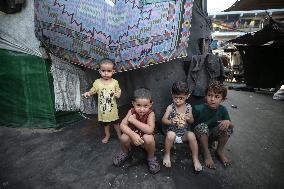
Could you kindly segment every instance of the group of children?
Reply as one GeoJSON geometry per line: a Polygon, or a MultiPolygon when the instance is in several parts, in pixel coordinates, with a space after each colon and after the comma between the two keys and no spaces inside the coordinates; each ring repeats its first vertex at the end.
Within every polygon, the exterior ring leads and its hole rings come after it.
{"type": "MultiPolygon", "coordinates": [[[[198,158],[198,141],[201,146],[204,154],[205,164],[208,168],[215,168],[209,149],[209,144],[213,141],[218,141],[216,154],[224,166],[230,165],[231,161],[226,157],[223,151],[228,140],[233,131],[233,127],[227,109],[220,104],[226,99],[227,91],[226,87],[220,82],[212,82],[208,87],[205,98],[206,103],[191,107],[186,101],[190,95],[188,87],[186,83],[182,81],[178,81],[173,84],[171,92],[173,102],[167,108],[162,119],[162,123],[167,126],[167,131],[165,141],[163,165],[167,167],[171,167],[171,149],[174,143],[188,143],[192,156],[194,170],[198,172],[202,170],[201,164],[198,158]]],[[[85,98],[97,93],[98,97],[98,120],[103,127],[104,125],[105,136],[102,140],[102,143],[108,143],[110,136],[110,126],[113,125],[116,131],[121,144],[121,150],[113,159],[114,165],[119,166],[132,156],[132,145],[140,146],[146,150],[147,154],[147,160],[150,173],[154,174],[160,171],[160,165],[155,155],[156,146],[154,134],[155,122],[155,114],[151,108],[153,103],[150,90],[143,88],[135,90],[132,103],[133,107],[128,112],[119,125],[119,120],[116,100],[121,96],[121,90],[117,81],[111,77],[115,72],[115,65],[111,60],[105,59],[101,61],[99,72],[101,77],[94,82],[91,90],[82,94],[85,98]]]]}

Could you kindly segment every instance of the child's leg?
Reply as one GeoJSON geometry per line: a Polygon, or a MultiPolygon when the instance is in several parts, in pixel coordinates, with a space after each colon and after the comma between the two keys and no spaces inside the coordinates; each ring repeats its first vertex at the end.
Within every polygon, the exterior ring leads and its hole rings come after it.
{"type": "Polygon", "coordinates": [[[171,131],[168,131],[166,137],[165,141],[165,145],[163,161],[163,165],[167,167],[171,167],[171,165],[170,154],[173,143],[175,140],[176,136],[175,132],[171,131]]]}
{"type": "Polygon", "coordinates": [[[114,124],[114,128],[116,131],[118,138],[119,140],[121,136],[121,132],[119,124],[114,124]]]}
{"type": "Polygon", "coordinates": [[[218,145],[217,150],[216,152],[220,160],[224,165],[225,166],[227,166],[231,164],[231,160],[228,159],[225,155],[223,151],[226,144],[229,138],[232,133],[232,129],[228,129],[227,131],[223,131],[218,138],[218,145]]]}
{"type": "Polygon", "coordinates": [[[155,136],[151,135],[144,134],[143,137],[145,150],[147,151],[148,157],[147,157],[149,169],[150,173],[154,174],[160,171],[160,167],[159,163],[156,158],[155,155],[155,142],[154,137],[155,136]]]}
{"type": "Polygon", "coordinates": [[[102,140],[102,143],[106,144],[107,143],[108,143],[110,136],[110,125],[105,125],[104,128],[105,136],[102,140]]]}
{"type": "Polygon", "coordinates": [[[193,164],[194,162],[194,167],[195,171],[201,171],[202,169],[202,167],[198,158],[198,146],[196,138],[194,133],[189,131],[187,132],[186,132],[182,138],[184,141],[188,141],[188,144],[192,154],[193,164]]]}
{"type": "Polygon", "coordinates": [[[128,153],[130,148],[131,142],[131,140],[129,136],[125,134],[122,134],[120,138],[122,151],[125,153],[128,153]]]}
{"type": "Polygon", "coordinates": [[[208,147],[209,131],[208,126],[205,124],[202,123],[198,125],[194,128],[194,133],[195,133],[203,149],[204,156],[205,160],[205,164],[208,168],[215,169],[215,166],[210,152],[208,147]]]}
{"type": "Polygon", "coordinates": [[[155,155],[155,142],[154,137],[155,136],[151,135],[144,134],[142,138],[143,138],[144,142],[144,144],[143,144],[148,155],[148,159],[150,159],[154,157],[155,155]]]}
{"type": "Polygon", "coordinates": [[[205,135],[205,134],[201,136],[200,135],[199,140],[203,149],[204,156],[205,160],[205,164],[208,168],[215,169],[215,167],[210,151],[208,147],[208,137],[209,139],[208,135],[205,135]]]}

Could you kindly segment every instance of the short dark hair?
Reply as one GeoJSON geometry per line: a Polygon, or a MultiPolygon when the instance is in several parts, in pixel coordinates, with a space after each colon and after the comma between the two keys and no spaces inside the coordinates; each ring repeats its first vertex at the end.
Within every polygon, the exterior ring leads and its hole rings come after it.
{"type": "Polygon", "coordinates": [[[146,88],[139,88],[134,91],[133,100],[140,99],[148,99],[152,101],[152,95],[150,90],[146,88]]]}
{"type": "Polygon", "coordinates": [[[171,94],[177,95],[184,94],[188,95],[189,93],[189,89],[187,83],[182,81],[177,81],[173,83],[171,92],[173,93],[171,94]]]}
{"type": "Polygon", "coordinates": [[[208,94],[208,92],[212,92],[211,91],[217,94],[221,94],[224,100],[226,98],[227,94],[227,88],[223,83],[223,82],[218,81],[214,81],[210,83],[206,91],[206,94],[208,94]]]}
{"type": "Polygon", "coordinates": [[[114,69],[115,69],[115,64],[113,60],[106,58],[105,58],[101,60],[99,64],[99,66],[100,66],[105,63],[109,63],[112,64],[114,69]]]}

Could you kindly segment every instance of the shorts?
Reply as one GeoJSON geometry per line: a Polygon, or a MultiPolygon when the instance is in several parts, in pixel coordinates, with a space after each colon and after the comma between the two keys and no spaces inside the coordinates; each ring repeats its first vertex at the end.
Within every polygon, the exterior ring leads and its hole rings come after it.
{"type": "Polygon", "coordinates": [[[182,137],[187,131],[188,126],[182,127],[184,128],[179,128],[175,125],[169,125],[168,129],[167,130],[167,131],[171,131],[175,133],[177,135],[175,136],[182,137]]]}
{"type": "Polygon", "coordinates": [[[179,144],[184,142],[183,141],[182,139],[184,135],[187,131],[185,128],[180,129],[175,126],[172,125],[171,124],[167,130],[168,133],[170,131],[175,133],[176,137],[175,136],[175,140],[174,142],[179,144]]]}
{"type": "Polygon", "coordinates": [[[213,128],[209,130],[208,126],[206,124],[202,123],[201,123],[196,126],[195,126],[193,130],[195,135],[199,138],[201,136],[205,134],[209,136],[209,140],[212,141],[216,141],[221,137],[227,135],[229,137],[233,134],[233,130],[232,128],[228,128],[228,129],[224,131],[220,130],[218,126],[213,128]]]}
{"type": "Polygon", "coordinates": [[[176,143],[180,144],[183,143],[182,137],[180,136],[176,136],[175,140],[175,144],[176,143]]]}
{"type": "Polygon", "coordinates": [[[119,125],[120,124],[119,120],[114,120],[116,121],[106,122],[99,121],[100,126],[104,126],[103,127],[110,125],[119,125]]]}

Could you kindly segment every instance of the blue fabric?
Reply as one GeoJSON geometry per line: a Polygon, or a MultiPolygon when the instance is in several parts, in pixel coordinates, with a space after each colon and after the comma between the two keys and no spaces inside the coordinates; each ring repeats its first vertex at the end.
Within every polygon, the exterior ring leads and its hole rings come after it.
{"type": "Polygon", "coordinates": [[[104,58],[112,59],[116,64],[117,71],[124,71],[138,68],[179,58],[186,57],[190,31],[193,0],[181,0],[162,2],[144,5],[138,0],[116,1],[118,0],[74,0],[70,1],[62,0],[35,0],[35,32],[37,37],[52,54],[67,61],[93,69],[98,68],[98,63],[104,58]]]}

